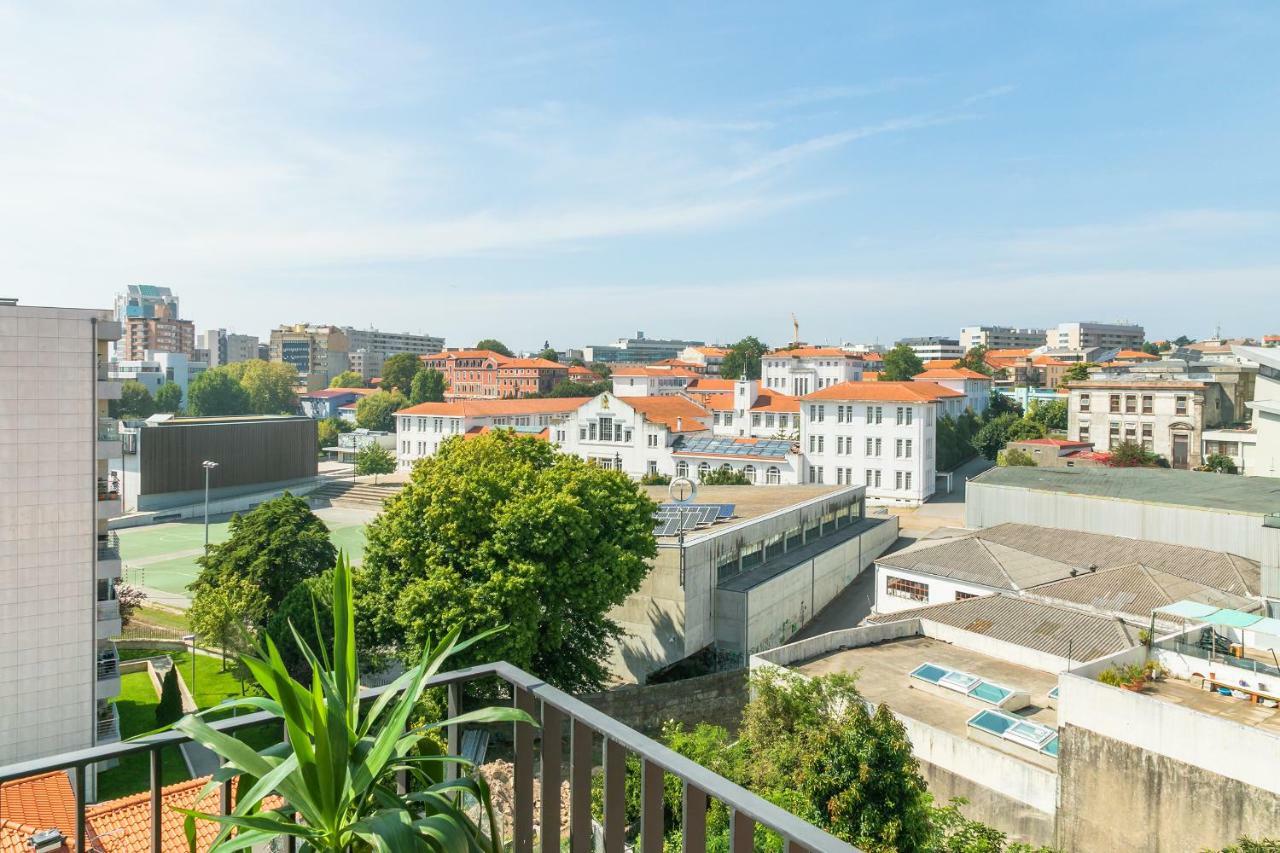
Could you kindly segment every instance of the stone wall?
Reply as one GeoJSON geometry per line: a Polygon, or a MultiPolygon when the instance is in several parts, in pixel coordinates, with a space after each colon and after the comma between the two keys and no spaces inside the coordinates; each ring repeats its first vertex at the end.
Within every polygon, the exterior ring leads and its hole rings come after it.
{"type": "Polygon", "coordinates": [[[1119,850],[1143,850],[1152,853],[1177,853],[1205,849],[1220,849],[1243,835],[1274,838],[1280,826],[1280,795],[1069,724],[1059,729],[1061,753],[1057,848],[1078,853],[1112,853],[1119,850]]]}
{"type": "Polygon", "coordinates": [[[746,668],[661,684],[621,687],[614,690],[579,697],[582,701],[628,726],[650,735],[656,734],[666,720],[674,720],[690,727],[701,722],[723,726],[736,732],[748,697],[746,668]]]}
{"type": "Polygon", "coordinates": [[[1052,846],[1055,836],[1055,815],[1032,807],[927,761],[920,761],[920,771],[937,806],[944,806],[953,798],[963,798],[969,802],[959,808],[966,818],[979,821],[1007,833],[1010,839],[1038,846],[1052,846]]]}

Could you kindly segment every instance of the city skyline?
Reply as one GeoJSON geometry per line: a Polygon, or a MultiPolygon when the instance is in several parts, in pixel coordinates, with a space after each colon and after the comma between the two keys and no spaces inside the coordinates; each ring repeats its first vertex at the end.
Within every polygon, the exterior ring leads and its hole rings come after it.
{"type": "Polygon", "coordinates": [[[451,347],[492,335],[519,349],[606,342],[643,328],[651,336],[730,341],[752,333],[773,344],[788,341],[793,310],[808,341],[890,341],[983,323],[1044,326],[1070,319],[1134,320],[1153,337],[1266,334],[1249,309],[1280,284],[1280,171],[1267,155],[1280,135],[1273,44],[1280,26],[1260,3],[1192,8],[1141,5],[977,10],[887,6],[806,10],[738,9],[738,17],[676,7],[618,12],[583,6],[432,13],[386,5],[371,14],[238,7],[190,12],[141,5],[100,20],[38,6],[6,8],[1,46],[0,176],[11,191],[0,215],[11,276],[8,294],[29,304],[104,305],[129,283],[172,286],[196,325],[264,335],[275,324],[312,321],[445,336],[451,347]],[[63,61],[48,63],[47,45],[61,45],[63,61]]]}

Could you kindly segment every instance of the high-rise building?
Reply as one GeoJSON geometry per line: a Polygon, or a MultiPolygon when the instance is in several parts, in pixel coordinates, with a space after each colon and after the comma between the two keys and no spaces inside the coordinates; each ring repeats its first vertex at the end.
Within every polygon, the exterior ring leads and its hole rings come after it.
{"type": "Polygon", "coordinates": [[[258,358],[258,340],[256,336],[227,333],[225,329],[210,329],[203,333],[199,338],[202,348],[208,349],[208,365],[214,367],[258,358]]]}
{"type": "Polygon", "coordinates": [[[349,327],[341,327],[348,340],[349,369],[361,374],[366,381],[379,376],[385,359],[395,354],[410,353],[421,356],[438,354],[444,349],[444,338],[434,336],[384,332],[372,329],[362,330],[349,327]]]}
{"type": "Polygon", "coordinates": [[[962,357],[965,351],[960,345],[960,340],[936,336],[905,338],[897,341],[897,345],[905,345],[911,348],[919,358],[925,361],[948,359],[958,359],[962,357]]]}
{"type": "Polygon", "coordinates": [[[1135,349],[1140,348],[1145,339],[1145,331],[1141,325],[1124,323],[1068,322],[1049,329],[1047,333],[1047,345],[1052,348],[1084,349],[1094,347],[1135,349]]]}
{"type": "Polygon", "coordinates": [[[270,339],[270,361],[294,365],[299,375],[299,385],[307,391],[312,391],[327,387],[332,378],[349,369],[349,342],[346,334],[341,328],[334,326],[297,324],[281,326],[271,331],[270,339]]]}
{"type": "Polygon", "coordinates": [[[981,346],[990,349],[1035,349],[1046,345],[1046,329],[1005,327],[1001,326],[970,326],[962,328],[959,340],[961,348],[966,352],[975,347],[981,346]]]}
{"type": "Polygon", "coordinates": [[[116,595],[121,563],[106,520],[121,513],[121,490],[109,473],[109,458],[120,449],[116,423],[107,417],[109,399],[118,399],[121,385],[108,379],[109,344],[120,337],[120,326],[109,309],[101,310],[21,306],[11,299],[0,300],[0,390],[0,458],[0,765],[120,739],[115,707],[107,701],[119,692],[120,677],[113,643],[121,627],[116,595]]]}
{"type": "Polygon", "coordinates": [[[122,327],[122,337],[114,349],[115,358],[122,360],[140,360],[145,358],[147,352],[178,352],[194,357],[196,347],[194,326],[191,321],[179,319],[178,300],[169,288],[150,285],[129,285],[124,293],[116,296],[115,317],[122,327]]]}

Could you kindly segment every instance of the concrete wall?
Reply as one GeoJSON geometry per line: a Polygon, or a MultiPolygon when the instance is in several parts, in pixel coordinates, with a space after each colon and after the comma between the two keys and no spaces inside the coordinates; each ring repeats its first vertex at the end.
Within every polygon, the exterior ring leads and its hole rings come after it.
{"type": "Polygon", "coordinates": [[[579,697],[582,701],[630,727],[651,735],[658,733],[663,723],[671,719],[688,727],[704,722],[725,727],[732,732],[737,730],[748,698],[748,673],[745,668],[668,683],[641,686],[633,685],[579,697]]]}
{"type": "MultiPolygon", "coordinates": [[[[1220,849],[1242,835],[1273,838],[1280,824],[1280,796],[1127,742],[1137,738],[1117,739],[1071,724],[1060,727],[1060,804],[1056,848],[1083,853],[1112,853],[1123,850],[1141,850],[1153,853],[1177,853],[1205,849],[1220,849]]],[[[1229,748],[1221,746],[1224,757],[1246,757],[1244,745],[1229,748]]],[[[1148,704],[1172,706],[1147,696],[1148,704]]],[[[1276,752],[1270,753],[1273,779],[1276,752]]]]}
{"type": "Polygon", "coordinates": [[[754,670],[766,667],[785,668],[836,650],[874,644],[894,639],[916,636],[921,633],[921,621],[917,619],[904,619],[903,621],[870,625],[834,631],[750,655],[750,668],[754,670]]]}
{"type": "Polygon", "coordinates": [[[901,612],[931,605],[957,601],[957,592],[981,596],[1003,591],[1008,591],[944,577],[888,566],[876,563],[876,572],[874,613],[881,614],[901,612]],[[889,576],[927,584],[929,596],[923,602],[886,593],[889,576]]]}

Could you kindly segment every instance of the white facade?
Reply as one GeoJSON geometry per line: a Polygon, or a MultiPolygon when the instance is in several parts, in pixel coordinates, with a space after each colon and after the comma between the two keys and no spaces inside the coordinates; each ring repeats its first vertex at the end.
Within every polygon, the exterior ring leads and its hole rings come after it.
{"type": "Polygon", "coordinates": [[[798,439],[800,426],[798,397],[762,390],[758,380],[737,380],[731,394],[708,395],[703,403],[712,413],[712,432],[717,436],[731,436],[764,439],[798,439]]]}
{"type": "Polygon", "coordinates": [[[436,336],[385,332],[372,329],[365,330],[347,326],[341,328],[347,337],[349,352],[349,369],[361,374],[366,381],[379,376],[386,358],[398,353],[410,353],[420,355],[431,355],[443,352],[445,339],[436,336]]]}
{"type": "Polygon", "coordinates": [[[1139,349],[1145,340],[1145,330],[1141,325],[1122,323],[1077,322],[1067,322],[1047,330],[1046,344],[1052,348],[1083,349],[1096,347],[1126,349],[1139,349]]]}
{"type": "Polygon", "coordinates": [[[896,342],[900,345],[905,344],[923,361],[953,359],[959,359],[965,354],[966,350],[962,348],[958,339],[951,339],[939,337],[919,337],[902,339],[896,342]]]}
{"type": "Polygon", "coordinates": [[[885,565],[877,562],[876,568],[874,612],[878,614],[892,613],[1006,591],[945,577],[930,575],[885,565]]]}
{"type": "Polygon", "coordinates": [[[725,348],[709,346],[690,346],[685,348],[678,354],[677,358],[682,361],[702,365],[705,369],[705,376],[719,376],[721,366],[727,353],[725,348]]]}
{"type": "Polygon", "coordinates": [[[1247,473],[1261,476],[1280,477],[1280,348],[1270,347],[1236,347],[1237,354],[1244,360],[1258,364],[1258,373],[1255,383],[1254,400],[1247,404],[1252,416],[1252,427],[1257,434],[1253,457],[1247,473]]]}
{"type": "MultiPolygon", "coordinates": [[[[907,395],[898,400],[884,399],[890,395],[878,393],[879,399],[866,399],[867,392],[858,385],[926,385],[931,383],[852,383],[825,391],[821,399],[811,397],[801,401],[801,448],[806,460],[805,482],[866,486],[867,499],[882,503],[918,505],[934,493],[936,472],[936,436],[937,402],[907,395]]],[[[933,385],[949,399],[963,400],[957,393],[933,385]]]]}
{"type": "Polygon", "coordinates": [[[1091,442],[1097,452],[1106,452],[1123,443],[1133,442],[1168,460],[1175,469],[1201,465],[1202,435],[1206,426],[1223,424],[1222,395],[1206,393],[1206,383],[1172,380],[1167,382],[1090,381],[1071,384],[1068,408],[1068,435],[1071,440],[1091,442]]]}
{"type": "Polygon", "coordinates": [[[116,381],[136,381],[145,386],[153,396],[165,383],[174,382],[180,389],[185,403],[190,382],[210,367],[208,363],[190,359],[183,353],[159,352],[148,351],[144,360],[130,360],[114,362],[109,377],[116,381]]]}
{"type": "Polygon", "coordinates": [[[1047,329],[1021,328],[998,326],[969,326],[961,329],[959,340],[960,347],[965,352],[975,347],[981,346],[990,349],[1032,349],[1044,346],[1047,340],[1047,329]]]}
{"type": "Polygon", "coordinates": [[[679,435],[710,435],[711,412],[684,398],[624,398],[606,393],[589,400],[569,414],[562,431],[557,431],[556,440],[565,451],[595,462],[605,468],[623,471],[636,478],[647,474],[675,475],[675,463],[672,456],[672,446],[679,435]]]}
{"type": "Polygon", "coordinates": [[[208,365],[213,367],[257,359],[259,342],[257,336],[227,333],[225,329],[212,329],[197,338],[199,346],[208,351],[208,365]]]}
{"type": "MultiPolygon", "coordinates": [[[[442,442],[454,436],[478,433],[487,428],[508,428],[531,434],[540,435],[557,444],[563,443],[565,423],[572,408],[581,403],[581,398],[564,398],[557,400],[529,400],[460,401],[439,403],[424,403],[397,412],[395,451],[398,469],[407,470],[418,460],[435,454],[442,442]]],[[[340,409],[343,417],[348,406],[340,409]]]]}
{"type": "Polygon", "coordinates": [[[863,371],[863,360],[856,355],[836,347],[800,347],[789,350],[776,350],[765,355],[762,360],[761,384],[766,389],[794,396],[800,396],[847,381],[859,381],[863,371]]]}
{"type": "Polygon", "coordinates": [[[975,414],[984,414],[989,406],[993,385],[991,378],[967,369],[936,369],[927,371],[914,377],[912,381],[924,381],[931,382],[964,395],[964,406],[973,410],[975,414]]]}
{"type": "Polygon", "coordinates": [[[120,327],[110,311],[31,307],[0,301],[0,765],[119,739],[113,708],[105,702],[120,690],[114,649],[108,641],[121,628],[113,589],[120,570],[118,554],[110,545],[106,519],[120,513],[119,492],[108,471],[108,458],[121,447],[114,422],[106,418],[107,401],[119,397],[120,384],[108,379],[109,342],[119,339],[120,327]],[[100,729],[97,723],[99,702],[106,716],[100,729]],[[105,664],[99,679],[99,655],[105,664]]]}
{"type": "Polygon", "coordinates": [[[641,367],[614,371],[612,375],[613,393],[620,397],[642,397],[676,395],[684,391],[697,375],[682,369],[667,369],[660,367],[641,367]]]}

